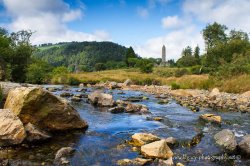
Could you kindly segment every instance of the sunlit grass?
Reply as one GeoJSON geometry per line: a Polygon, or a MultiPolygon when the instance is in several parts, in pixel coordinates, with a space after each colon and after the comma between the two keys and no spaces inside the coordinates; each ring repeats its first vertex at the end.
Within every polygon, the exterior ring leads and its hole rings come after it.
{"type": "MultiPolygon", "coordinates": [[[[218,80],[206,74],[202,75],[186,75],[179,77],[169,76],[171,77],[163,76],[161,75],[162,71],[165,72],[170,72],[166,70],[170,68],[155,68],[153,73],[148,74],[142,73],[137,69],[129,69],[109,70],[97,72],[86,72],[74,74],[70,74],[70,76],[75,78],[84,83],[94,83],[110,81],[123,82],[127,79],[131,79],[135,84],[144,85],[148,84],[165,85],[177,84],[183,89],[211,89],[217,87],[222,91],[234,93],[239,93],[244,92],[250,90],[250,75],[243,75],[224,80],[218,80]]],[[[169,70],[178,70],[174,68],[169,70]]]]}

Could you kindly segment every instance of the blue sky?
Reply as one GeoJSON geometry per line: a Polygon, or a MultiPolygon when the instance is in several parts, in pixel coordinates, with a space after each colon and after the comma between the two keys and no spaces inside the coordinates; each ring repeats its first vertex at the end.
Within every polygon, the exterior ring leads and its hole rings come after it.
{"type": "Polygon", "coordinates": [[[33,44],[38,44],[50,42],[55,43],[65,41],[110,41],[127,46],[132,46],[137,53],[143,57],[160,57],[162,44],[166,44],[167,59],[179,59],[182,49],[188,45],[194,47],[198,44],[204,51],[204,42],[202,38],[201,31],[207,24],[215,21],[226,25],[230,28],[234,28],[249,32],[250,26],[250,17],[249,13],[250,9],[250,0],[150,0],[24,0],[0,0],[0,25],[6,28],[10,31],[16,31],[24,29],[29,29],[35,32],[31,40],[33,44]]]}

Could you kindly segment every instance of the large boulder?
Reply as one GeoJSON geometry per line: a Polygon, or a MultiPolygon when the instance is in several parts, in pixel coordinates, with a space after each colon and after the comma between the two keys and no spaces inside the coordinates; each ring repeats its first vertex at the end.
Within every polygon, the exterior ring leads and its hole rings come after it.
{"type": "Polygon", "coordinates": [[[227,129],[223,129],[223,130],[214,135],[214,138],[217,144],[223,147],[226,151],[231,152],[233,152],[236,148],[237,144],[236,139],[234,134],[231,130],[227,129]]]}
{"type": "Polygon", "coordinates": [[[36,141],[40,141],[48,139],[51,137],[48,133],[37,128],[37,127],[30,123],[29,122],[26,126],[25,124],[25,130],[27,135],[26,140],[30,142],[36,141]]]}
{"type": "Polygon", "coordinates": [[[0,146],[6,146],[18,144],[22,143],[26,136],[26,133],[22,122],[21,121],[11,110],[7,109],[0,109],[0,146]]]}
{"type": "Polygon", "coordinates": [[[107,107],[111,107],[115,105],[115,101],[113,100],[113,96],[109,94],[102,93],[101,91],[94,91],[94,92],[88,95],[88,98],[91,103],[95,105],[107,107]]]}
{"type": "Polygon", "coordinates": [[[25,87],[21,87],[12,90],[11,89],[9,93],[5,103],[4,108],[13,110],[14,114],[18,116],[24,124],[32,123],[39,128],[43,130],[47,130],[52,131],[59,130],[82,129],[87,128],[87,123],[81,119],[78,113],[66,100],[56,96],[49,92],[41,88],[35,87],[31,87],[27,88],[25,87]]]}
{"type": "Polygon", "coordinates": [[[166,140],[159,140],[161,141],[156,141],[142,146],[141,148],[141,152],[145,157],[152,158],[156,158],[167,159],[172,157],[173,156],[173,152],[171,150],[168,146],[166,140]]]}
{"type": "Polygon", "coordinates": [[[159,141],[160,139],[160,138],[150,133],[134,133],[136,134],[132,135],[132,138],[134,145],[139,146],[141,146],[155,141],[159,141]]]}
{"type": "Polygon", "coordinates": [[[5,82],[0,82],[0,86],[2,90],[3,96],[3,98],[6,98],[10,90],[17,87],[21,87],[21,84],[17,83],[5,82]]]}
{"type": "Polygon", "coordinates": [[[249,134],[245,136],[244,136],[240,143],[239,144],[240,151],[245,155],[249,157],[250,157],[250,134],[249,134]]]}
{"type": "Polygon", "coordinates": [[[199,118],[207,122],[212,122],[220,124],[221,122],[221,116],[219,116],[212,114],[202,114],[202,116],[201,114],[199,118]]]}

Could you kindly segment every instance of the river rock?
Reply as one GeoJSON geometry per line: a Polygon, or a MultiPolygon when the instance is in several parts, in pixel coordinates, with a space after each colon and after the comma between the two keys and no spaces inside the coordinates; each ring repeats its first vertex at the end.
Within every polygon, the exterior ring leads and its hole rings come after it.
{"type": "Polygon", "coordinates": [[[144,105],[138,104],[134,104],[128,103],[125,109],[127,113],[140,113],[145,114],[149,113],[148,108],[144,105]]]}
{"type": "Polygon", "coordinates": [[[183,164],[178,162],[177,164],[176,162],[176,166],[186,166],[183,164]]]}
{"type": "Polygon", "coordinates": [[[134,133],[136,134],[132,135],[132,139],[135,146],[141,146],[155,141],[159,141],[160,139],[160,138],[150,133],[134,133]]]}
{"type": "Polygon", "coordinates": [[[230,152],[234,151],[236,148],[237,144],[234,133],[231,130],[227,129],[223,129],[223,130],[214,135],[214,138],[217,144],[221,146],[226,150],[230,152]]]}
{"type": "Polygon", "coordinates": [[[46,132],[39,129],[32,124],[31,123],[27,123],[29,124],[25,125],[25,130],[27,135],[26,140],[30,142],[36,141],[40,141],[45,140],[51,138],[51,136],[46,132]]]}
{"type": "Polygon", "coordinates": [[[218,88],[216,88],[212,89],[212,90],[209,94],[209,98],[213,98],[213,99],[217,97],[219,94],[220,96],[220,92],[218,88]]]}
{"type": "Polygon", "coordinates": [[[73,96],[71,99],[71,101],[76,102],[80,102],[82,99],[79,97],[73,96]]]}
{"type": "Polygon", "coordinates": [[[125,108],[121,106],[118,106],[108,109],[108,111],[115,114],[116,113],[123,113],[125,109],[125,108]]]}
{"type": "Polygon", "coordinates": [[[132,83],[133,82],[129,79],[127,79],[123,84],[123,86],[130,86],[132,83]]]}
{"type": "Polygon", "coordinates": [[[240,149],[242,153],[248,157],[250,157],[250,134],[249,134],[245,136],[244,136],[242,140],[240,141],[239,146],[240,149]]]}
{"type": "Polygon", "coordinates": [[[174,164],[171,156],[169,159],[165,160],[160,159],[158,162],[158,166],[174,166],[174,164]]]}
{"type": "Polygon", "coordinates": [[[59,95],[62,97],[70,97],[74,95],[68,92],[64,92],[59,95]]]}
{"type": "Polygon", "coordinates": [[[136,96],[138,97],[134,96],[133,97],[129,97],[124,101],[133,102],[138,102],[143,101],[143,96],[136,96]]]}
{"type": "Polygon", "coordinates": [[[78,113],[65,99],[58,97],[47,91],[41,88],[33,87],[28,88],[22,87],[21,88],[17,88],[10,91],[7,98],[5,103],[4,108],[12,110],[21,120],[25,124],[31,123],[43,130],[48,130],[52,131],[59,130],[82,129],[89,127],[86,122],[80,118],[80,116],[78,113]]]}
{"type": "Polygon", "coordinates": [[[22,122],[21,121],[11,110],[7,109],[0,109],[0,146],[6,146],[18,144],[22,143],[26,136],[26,133],[22,122]]]}
{"type": "Polygon", "coordinates": [[[165,139],[165,140],[169,146],[169,144],[172,145],[173,145],[177,142],[175,138],[173,137],[169,137],[165,139]]]}
{"type": "Polygon", "coordinates": [[[69,164],[69,162],[68,157],[74,153],[72,152],[76,151],[71,147],[64,147],[60,149],[56,152],[55,159],[55,163],[61,165],[69,164]]]}
{"type": "Polygon", "coordinates": [[[179,89],[177,90],[171,90],[169,93],[174,96],[185,97],[197,97],[202,95],[199,90],[191,89],[179,89]]]}
{"type": "Polygon", "coordinates": [[[137,166],[142,166],[151,162],[152,162],[152,159],[134,158],[136,159],[125,159],[119,160],[117,161],[117,165],[122,166],[132,166],[130,165],[137,166]]]}
{"type": "Polygon", "coordinates": [[[210,122],[221,123],[221,116],[219,116],[212,114],[202,114],[202,116],[201,114],[199,118],[207,122],[210,122]]]}
{"type": "Polygon", "coordinates": [[[245,91],[247,92],[242,93],[240,96],[248,98],[250,98],[250,91],[245,91]]]}
{"type": "Polygon", "coordinates": [[[34,86],[39,87],[36,85],[28,84],[24,84],[9,82],[0,82],[0,88],[1,86],[3,93],[2,91],[3,95],[3,99],[7,98],[7,96],[10,90],[13,89],[17,88],[18,87],[36,87],[34,86]]]}
{"type": "Polygon", "coordinates": [[[110,82],[109,84],[109,88],[112,89],[120,88],[120,87],[117,82],[110,82]]]}
{"type": "Polygon", "coordinates": [[[156,158],[167,159],[172,157],[173,156],[173,152],[171,150],[168,146],[166,140],[159,140],[161,141],[156,141],[142,146],[141,148],[141,152],[145,157],[152,158],[156,158]]]}
{"type": "Polygon", "coordinates": [[[94,105],[103,106],[111,107],[115,105],[115,101],[113,100],[113,96],[109,94],[102,93],[101,91],[94,91],[94,92],[88,95],[88,98],[90,102],[94,105]]]}

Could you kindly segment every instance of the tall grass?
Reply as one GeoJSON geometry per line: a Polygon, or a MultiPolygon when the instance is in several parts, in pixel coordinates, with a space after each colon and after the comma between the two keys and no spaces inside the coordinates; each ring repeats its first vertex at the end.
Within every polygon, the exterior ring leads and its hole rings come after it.
{"type": "MultiPolygon", "coordinates": [[[[250,75],[243,75],[231,78],[225,79],[218,79],[215,77],[210,76],[206,74],[200,75],[192,75],[190,72],[189,75],[184,75],[179,77],[171,76],[167,76],[166,72],[174,72],[178,69],[170,69],[170,71],[166,71],[170,68],[156,68],[153,73],[145,74],[147,73],[142,73],[137,69],[129,69],[109,70],[97,72],[86,72],[75,74],[69,74],[69,78],[73,77],[76,81],[77,79],[76,83],[80,82],[85,83],[90,83],[94,84],[99,82],[114,81],[119,82],[123,82],[127,79],[131,79],[135,84],[142,85],[152,85],[150,84],[159,85],[170,85],[177,84],[178,88],[185,89],[205,89],[209,90],[215,87],[219,88],[222,91],[234,93],[239,93],[244,92],[250,90],[250,75]]],[[[69,81],[64,81],[67,82],[69,81]]]]}

